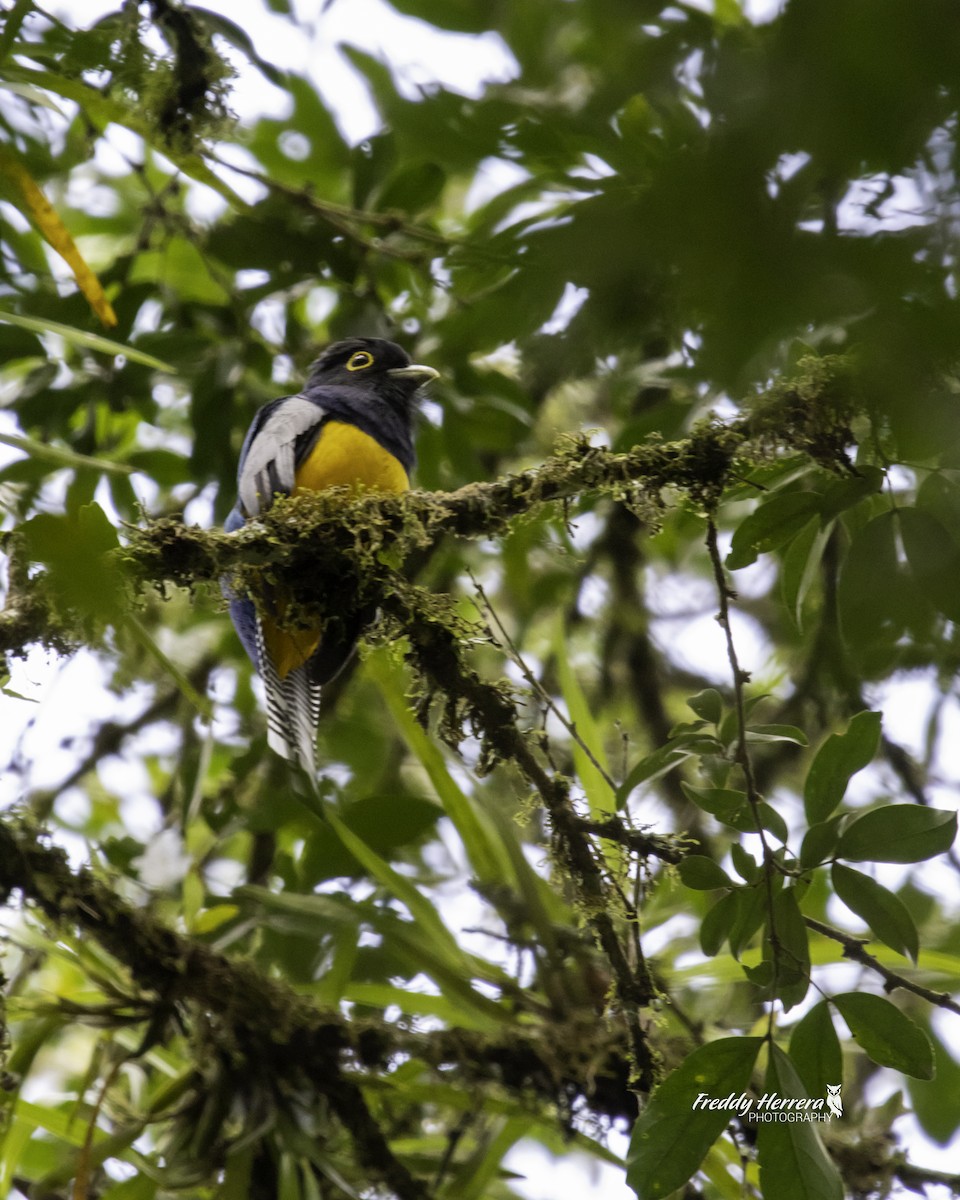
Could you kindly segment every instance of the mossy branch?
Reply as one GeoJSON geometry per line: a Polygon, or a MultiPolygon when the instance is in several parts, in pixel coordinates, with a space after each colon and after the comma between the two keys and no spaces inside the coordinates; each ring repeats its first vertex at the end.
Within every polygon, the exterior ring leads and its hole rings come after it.
{"type": "MultiPolygon", "coordinates": [[[[849,361],[840,357],[803,359],[798,376],[776,384],[755,400],[748,415],[727,424],[711,418],[700,422],[686,438],[669,444],[651,439],[622,453],[591,445],[584,436],[571,437],[538,467],[489,482],[469,484],[452,493],[410,492],[398,497],[371,495],[350,501],[338,490],[279,500],[266,515],[233,534],[187,526],[172,518],[129,529],[126,545],[118,553],[134,586],[173,584],[188,587],[246,570],[267,568],[308,605],[311,596],[329,594],[332,578],[354,584],[353,572],[344,573],[345,559],[361,563],[364,575],[387,547],[394,563],[450,534],[468,539],[502,535],[511,521],[548,504],[604,493],[660,507],[664,489],[676,489],[709,507],[734,475],[739,477],[756,459],[782,452],[806,455],[832,470],[850,470],[845,450],[852,442],[849,423],[857,408],[849,361]]],[[[41,585],[32,579],[29,590],[18,593],[0,616],[0,652],[20,652],[32,640],[62,648],[71,638],[69,615],[44,600],[41,585]]],[[[72,635],[78,643],[85,640],[78,624],[72,635]]]]}
{"type": "MultiPolygon", "coordinates": [[[[422,1200],[429,1192],[396,1157],[368,1107],[355,1072],[386,1070],[397,1055],[415,1055],[439,1070],[455,1066],[466,1071],[472,1079],[563,1106],[580,1096],[611,1117],[630,1117],[636,1111],[616,1030],[592,1019],[585,1029],[582,1013],[566,1022],[556,1016],[548,1028],[515,1028],[492,1036],[456,1029],[419,1033],[395,1024],[348,1021],[335,1011],[320,1009],[281,982],[266,978],[251,961],[227,957],[195,940],[177,934],[145,910],[132,906],[86,868],[71,869],[62,850],[42,842],[34,826],[8,818],[0,827],[0,903],[16,890],[49,920],[95,940],[125,968],[139,993],[135,1004],[122,1006],[124,1023],[133,1010],[158,1039],[175,1013],[192,1016],[191,1029],[231,1077],[220,1084],[241,1095],[262,1088],[274,1095],[279,1079],[324,1098],[353,1139],[360,1164],[402,1200],[422,1200]]],[[[110,1023],[107,1009],[91,1010],[90,1017],[110,1023]]],[[[214,1084],[206,1077],[200,1087],[207,1094],[214,1084]]],[[[83,1005],[74,1006],[74,1018],[83,1019],[83,1005]]],[[[209,1057],[198,1047],[198,1058],[209,1057]]]]}
{"type": "MultiPolygon", "coordinates": [[[[544,767],[533,738],[524,732],[515,707],[505,688],[483,681],[466,661],[463,641],[442,600],[408,584],[395,569],[404,556],[447,534],[470,537],[500,534],[511,520],[544,504],[602,492],[660,503],[663,488],[680,488],[705,507],[712,506],[739,465],[776,451],[808,454],[836,470],[845,469],[852,411],[847,364],[843,359],[808,359],[802,379],[778,385],[746,416],[732,423],[702,421],[686,439],[670,444],[650,441],[619,455],[574,437],[540,467],[489,483],[469,485],[452,494],[411,493],[401,497],[368,496],[345,504],[344,496],[329,493],[279,500],[264,517],[234,534],[190,528],[168,519],[132,531],[119,554],[134,585],[174,583],[189,586],[230,575],[239,579],[267,571],[290,591],[298,609],[335,611],[343,601],[354,607],[380,606],[409,641],[411,662],[432,693],[444,697],[446,737],[456,743],[466,722],[482,737],[486,761],[512,763],[537,794],[550,818],[559,859],[575,888],[582,911],[610,965],[630,1033],[631,1052],[639,1086],[647,1090],[653,1082],[653,1057],[640,1025],[639,1011],[650,1004],[656,992],[642,962],[632,964],[617,930],[616,909],[593,838],[572,804],[567,780],[544,767]]],[[[41,621],[35,635],[42,641],[47,631],[33,586],[31,606],[14,606],[16,633],[23,636],[26,614],[41,621]]],[[[0,620],[0,649],[10,647],[0,620]]],[[[677,848],[670,846],[663,857],[673,860],[677,848]]]]}

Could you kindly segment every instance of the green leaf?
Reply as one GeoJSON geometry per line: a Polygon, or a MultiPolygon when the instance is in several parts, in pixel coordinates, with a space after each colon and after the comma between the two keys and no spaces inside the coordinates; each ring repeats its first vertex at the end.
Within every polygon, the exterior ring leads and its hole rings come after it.
{"type": "Polygon", "coordinates": [[[845,734],[832,734],[819,749],[809,769],[804,786],[804,803],[807,819],[811,824],[825,821],[842,800],[851,776],[871,763],[879,744],[882,716],[880,712],[865,711],[855,715],[850,721],[845,734]]]}
{"type": "Polygon", "coordinates": [[[927,475],[917,492],[917,505],[932,513],[947,530],[954,530],[960,528],[960,487],[953,479],[941,472],[934,472],[927,475]]]}
{"type": "Polygon", "coordinates": [[[860,465],[856,476],[834,481],[823,492],[821,504],[821,512],[824,518],[835,516],[859,503],[863,499],[880,491],[884,481],[884,472],[877,467],[870,465],[860,465]]]}
{"type": "Polygon", "coordinates": [[[399,673],[391,664],[386,654],[374,654],[367,660],[366,669],[373,675],[402,735],[426,772],[447,815],[453,823],[463,843],[473,871],[481,882],[491,883],[503,880],[509,869],[509,862],[504,856],[488,817],[476,807],[475,803],[456,783],[449,771],[441,751],[416,721],[405,699],[399,673]]]}
{"type": "Polygon", "coordinates": [[[712,957],[716,955],[729,935],[738,914],[738,898],[736,892],[732,891],[724,895],[707,913],[701,923],[699,937],[701,948],[704,954],[712,957]]]}
{"type": "Polygon", "coordinates": [[[723,869],[712,859],[702,855],[689,855],[682,859],[678,865],[678,872],[683,883],[694,890],[712,890],[717,888],[734,886],[733,882],[723,869]]]}
{"type": "Polygon", "coordinates": [[[719,816],[733,813],[747,802],[747,797],[745,792],[733,789],[721,788],[707,788],[695,787],[684,782],[680,785],[684,793],[696,806],[712,815],[719,816]]]}
{"type": "Polygon", "coordinates": [[[798,903],[796,886],[786,887],[774,897],[772,928],[776,935],[776,946],[771,942],[771,949],[776,961],[776,992],[782,1002],[784,1011],[788,1011],[804,999],[810,984],[810,962],[808,930],[798,903]]]}
{"type": "Polygon", "coordinates": [[[54,71],[30,69],[7,63],[3,72],[17,82],[46,89],[75,102],[83,109],[93,124],[104,128],[112,121],[141,135],[148,144],[153,144],[185,174],[209,187],[224,198],[231,207],[242,212],[250,207],[207,163],[200,154],[182,152],[165,137],[159,123],[150,121],[138,107],[126,105],[114,95],[109,96],[79,79],[54,71]]]}
{"type": "Polygon", "coordinates": [[[719,819],[725,824],[742,832],[758,832],[758,821],[761,828],[772,833],[781,843],[786,843],[789,831],[784,819],[767,801],[760,801],[756,807],[756,813],[751,806],[746,805],[734,812],[727,814],[718,814],[719,819]]]}
{"type": "Polygon", "coordinates": [[[14,325],[38,333],[50,333],[61,337],[68,342],[111,355],[123,355],[129,360],[157,370],[172,374],[177,374],[176,369],[166,363],[131,346],[57,322],[42,318],[31,317],[0,311],[0,322],[14,325]]]}
{"type": "Polygon", "coordinates": [[[954,536],[932,513],[920,508],[901,507],[896,510],[900,533],[908,563],[919,591],[933,602],[937,609],[953,622],[960,622],[960,549],[954,536]]]}
{"type": "Polygon", "coordinates": [[[634,1127],[627,1156],[627,1182],[642,1200],[657,1200],[683,1186],[699,1167],[711,1146],[721,1134],[731,1118],[729,1110],[693,1108],[698,1099],[723,1097],[747,1089],[763,1039],[759,1037],[728,1037],[698,1047],[655,1090],[634,1127]]]}
{"type": "Polygon", "coordinates": [[[229,294],[211,272],[208,262],[194,243],[183,237],[170,237],[159,248],[143,250],[137,254],[130,269],[129,282],[157,284],[172,291],[180,300],[208,305],[227,305],[230,299],[229,294]]]}
{"type": "Polygon", "coordinates": [[[199,694],[188,677],[184,673],[161,649],[157,642],[139,620],[129,612],[118,618],[119,627],[127,631],[133,638],[157,663],[168,676],[187,701],[207,720],[212,720],[214,715],[211,701],[206,697],[199,694]]]}
{"type": "Polygon", "coordinates": [[[489,1129],[479,1150],[466,1165],[467,1169],[458,1170],[456,1192],[457,1200],[478,1200],[482,1197],[490,1195],[488,1188],[501,1171],[503,1158],[516,1143],[527,1134],[534,1120],[532,1114],[508,1118],[498,1117],[489,1122],[489,1129]]]}
{"type": "Polygon", "coordinates": [[[641,783],[654,781],[668,773],[691,756],[691,752],[672,743],[668,742],[634,764],[617,790],[617,808],[622,808],[631,794],[641,783]]]}
{"type": "Polygon", "coordinates": [[[813,1006],[792,1029],[789,1046],[789,1054],[806,1088],[810,1096],[824,1095],[827,1084],[835,1085],[842,1081],[842,1051],[827,1001],[823,1000],[813,1006]]]}
{"type": "Polygon", "coordinates": [[[99,624],[115,622],[123,616],[123,578],[117,560],[109,553],[119,545],[116,532],[100,505],[94,503],[80,506],[76,512],[65,515],[42,513],[20,526],[28,559],[46,564],[50,584],[60,603],[99,624]]]}
{"type": "Polygon", "coordinates": [[[957,813],[913,804],[896,804],[866,812],[846,828],[840,838],[837,849],[837,857],[852,861],[907,863],[923,861],[950,850],[957,834],[957,813]]]}
{"type": "MultiPolygon", "coordinates": [[[[805,1121],[761,1122],[757,1134],[757,1143],[761,1193],[772,1200],[843,1200],[844,1188],[838,1170],[824,1148],[814,1123],[805,1121]]],[[[787,1098],[808,1098],[802,1082],[789,1058],[776,1044],[771,1044],[765,1089],[787,1098]]]]}
{"type": "Polygon", "coordinates": [[[803,731],[794,726],[783,724],[763,724],[748,727],[746,733],[747,742],[770,743],[787,742],[801,746],[806,746],[808,741],[803,731]]]}
{"type": "Polygon", "coordinates": [[[699,717],[716,725],[720,723],[723,713],[723,702],[720,694],[715,688],[707,688],[692,696],[687,699],[687,704],[695,713],[699,717]]]}
{"type": "Polygon", "coordinates": [[[791,742],[796,746],[806,746],[806,734],[795,725],[750,725],[746,731],[746,741],[751,742],[791,742]]]}
{"type": "MultiPolygon", "coordinates": [[[[388,856],[398,848],[415,841],[432,828],[443,814],[443,809],[431,801],[413,794],[369,795],[340,808],[339,815],[348,827],[379,855],[388,856]]],[[[325,826],[311,834],[303,865],[310,878],[319,880],[360,874],[362,869],[358,861],[346,848],[333,830],[325,826]]]]}
{"type": "Polygon", "coordinates": [[[332,811],[328,811],[326,817],[346,848],[366,869],[375,879],[387,888],[390,893],[404,904],[417,924],[434,940],[435,947],[449,958],[450,964],[463,962],[462,952],[432,902],[408,879],[398,872],[369,846],[363,839],[353,832],[342,818],[332,811]]]}
{"type": "Polygon", "coordinates": [[[833,521],[823,527],[819,515],[810,518],[799,534],[791,541],[784,551],[781,572],[781,593],[784,604],[796,623],[798,630],[803,628],[802,614],[805,600],[817,577],[824,552],[834,529],[833,521]]]}
{"type": "Polygon", "coordinates": [[[393,0],[393,8],[439,28],[474,33],[480,33],[490,28],[490,17],[486,6],[478,0],[393,0]]]}
{"type": "Polygon", "coordinates": [[[832,866],[832,881],[837,895],[845,905],[865,922],[877,937],[892,949],[916,962],[919,950],[918,934],[913,918],[900,898],[868,875],[836,862],[832,866]]]}
{"type": "Polygon", "coordinates": [[[761,882],[747,887],[739,888],[735,894],[737,899],[738,909],[737,917],[730,931],[730,941],[731,951],[735,959],[739,960],[740,954],[763,925],[767,915],[767,898],[765,889],[761,882]]]}
{"type": "Polygon", "coordinates": [[[825,821],[811,825],[804,836],[800,851],[799,860],[801,866],[805,868],[816,866],[832,857],[838,844],[840,827],[845,818],[843,813],[825,821]]]}
{"type": "Polygon", "coordinates": [[[286,74],[260,56],[252,39],[239,25],[223,16],[203,7],[191,5],[191,12],[195,15],[200,16],[204,24],[221,36],[247,57],[270,82],[281,88],[288,82],[286,74]]]}
{"type": "Polygon", "coordinates": [[[935,1077],[931,1080],[918,1081],[912,1078],[908,1079],[908,1090],[914,1113],[924,1132],[940,1145],[948,1145],[960,1126],[960,1065],[947,1048],[931,1030],[929,1035],[934,1049],[935,1077]]]}
{"type": "Polygon", "coordinates": [[[919,1079],[928,1080],[934,1077],[933,1047],[925,1032],[888,1000],[865,992],[852,992],[833,996],[832,1001],[848,1025],[855,1040],[873,1061],[919,1079]]]}
{"type": "Polygon", "coordinates": [[[34,441],[29,438],[6,434],[0,434],[0,443],[22,451],[37,460],[48,462],[57,467],[87,469],[108,473],[126,475],[134,474],[134,467],[128,464],[79,454],[68,449],[34,441]]]}
{"type": "Polygon", "coordinates": [[[739,842],[734,842],[731,846],[731,857],[734,867],[743,880],[751,884],[755,882],[761,877],[762,871],[755,858],[749,852],[745,850],[739,842]]]}
{"type": "Polygon", "coordinates": [[[854,535],[839,576],[837,599],[843,637],[850,649],[859,656],[875,651],[878,645],[887,644],[898,635],[902,626],[906,601],[896,547],[896,518],[894,512],[886,512],[871,520],[854,535]]]}
{"type": "Polygon", "coordinates": [[[615,795],[609,784],[601,731],[578,679],[569,662],[568,641],[563,619],[556,622],[554,648],[558,676],[565,704],[577,736],[571,743],[571,750],[578,777],[586,795],[592,818],[598,821],[610,816],[615,812],[615,795]]]}
{"type": "Polygon", "coordinates": [[[811,492],[790,492],[776,494],[758,507],[742,521],[734,532],[726,564],[731,571],[754,563],[759,553],[773,550],[789,541],[801,531],[812,515],[818,513],[820,496],[811,492]]]}
{"type": "MultiPolygon", "coordinates": [[[[449,999],[443,996],[407,989],[388,983],[368,983],[347,981],[337,999],[343,999],[356,1004],[384,1010],[393,1006],[410,1016],[435,1018],[452,1026],[460,1025],[464,1020],[473,1027],[474,1019],[465,1015],[458,999],[449,999]]],[[[317,995],[326,998],[327,990],[325,986],[323,990],[315,989],[317,995]]],[[[491,1028],[488,1020],[482,1027],[491,1028]]]]}
{"type": "MultiPolygon", "coordinates": [[[[731,745],[739,736],[739,714],[736,708],[731,708],[724,715],[718,731],[718,736],[721,743],[726,746],[731,745]]],[[[762,693],[745,699],[743,705],[744,717],[748,719],[754,709],[768,697],[769,693],[762,693]]]]}
{"type": "Polygon", "coordinates": [[[438,201],[446,183],[446,174],[440,166],[432,161],[416,164],[406,164],[387,179],[376,201],[376,208],[381,211],[397,210],[412,218],[438,201]]]}

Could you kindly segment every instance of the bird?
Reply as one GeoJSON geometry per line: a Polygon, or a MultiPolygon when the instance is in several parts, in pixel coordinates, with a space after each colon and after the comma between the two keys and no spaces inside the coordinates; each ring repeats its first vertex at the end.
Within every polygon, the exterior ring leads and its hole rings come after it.
{"type": "MultiPolygon", "coordinates": [[[[237,499],[223,526],[230,533],[269,510],[275,498],[344,485],[352,489],[398,494],[408,489],[415,460],[413,421],[418,390],[439,375],[433,368],[416,362],[395,342],[379,338],[349,338],[327,346],[312,365],[303,391],[270,401],[256,412],[241,448],[237,477],[237,499]]],[[[283,627],[284,598],[281,590],[265,588],[258,598],[238,594],[229,579],[221,584],[237,634],[264,683],[269,746],[282,757],[299,765],[316,788],[316,740],[321,687],[333,680],[353,654],[358,637],[373,615],[368,611],[345,618],[334,632],[283,627]]]]}

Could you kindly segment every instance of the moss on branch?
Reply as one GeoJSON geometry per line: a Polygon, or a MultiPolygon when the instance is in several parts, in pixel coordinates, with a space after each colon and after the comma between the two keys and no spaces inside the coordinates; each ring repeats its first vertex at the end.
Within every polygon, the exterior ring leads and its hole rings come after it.
{"type": "MultiPolygon", "coordinates": [[[[263,1093],[322,1096],[352,1137],[359,1162],[399,1198],[418,1200],[428,1191],[395,1156],[366,1102],[354,1072],[388,1069],[395,1057],[414,1055],[439,1071],[455,1065],[479,1085],[495,1085],[569,1111],[579,1098],[610,1118],[631,1117],[636,1110],[616,1029],[572,1013],[567,1023],[555,1016],[549,1027],[518,1028],[489,1035],[454,1028],[422,1034],[393,1023],[348,1021],[334,1011],[320,1009],[282,983],[266,978],[252,962],[222,955],[199,942],[177,934],[145,910],[130,905],[87,869],[71,869],[62,850],[44,843],[33,826],[9,818],[0,827],[0,903],[17,891],[50,921],[94,939],[128,970],[131,1002],[92,1009],[90,1018],[109,1025],[111,1010],[127,1025],[133,1012],[150,1030],[142,1048],[163,1037],[176,1013],[191,1014],[198,1072],[196,1101],[183,1100],[181,1120],[196,1128],[214,1093],[226,1093],[231,1102],[263,1093]]],[[[72,1005],[71,1016],[83,1020],[83,1005],[72,1005]]]]}
{"type": "MultiPolygon", "coordinates": [[[[802,359],[797,375],[776,383],[752,402],[750,414],[727,424],[711,418],[699,423],[685,439],[665,444],[653,438],[622,453],[591,445],[583,435],[570,437],[538,467],[489,482],[469,484],[452,493],[409,492],[400,497],[372,495],[349,500],[341,490],[278,500],[267,514],[234,534],[201,529],[168,517],[128,531],[127,542],[116,554],[134,587],[172,583],[189,588],[228,575],[244,576],[269,569],[309,608],[311,597],[325,594],[331,611],[339,609],[342,597],[331,595],[331,580],[340,580],[344,592],[370,591],[369,599],[376,603],[382,553],[386,548],[395,563],[448,535],[468,538],[500,536],[513,520],[547,505],[596,494],[611,494],[654,509],[662,505],[663,489],[678,489],[704,505],[714,503],[732,476],[742,477],[752,464],[779,452],[803,454],[832,470],[849,470],[846,449],[853,440],[848,425],[857,408],[849,362],[837,356],[802,359]]],[[[81,641],[80,624],[48,601],[41,581],[33,578],[0,615],[0,652],[19,652],[33,640],[61,649],[71,640],[81,641]]]]}

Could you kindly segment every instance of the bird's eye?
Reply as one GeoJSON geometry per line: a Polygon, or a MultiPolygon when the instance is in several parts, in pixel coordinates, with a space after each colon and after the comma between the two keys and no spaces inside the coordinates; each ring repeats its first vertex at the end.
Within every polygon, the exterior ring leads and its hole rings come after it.
{"type": "Polygon", "coordinates": [[[346,364],[347,371],[358,371],[370,367],[374,361],[373,355],[366,351],[361,350],[354,353],[349,359],[346,364]]]}

